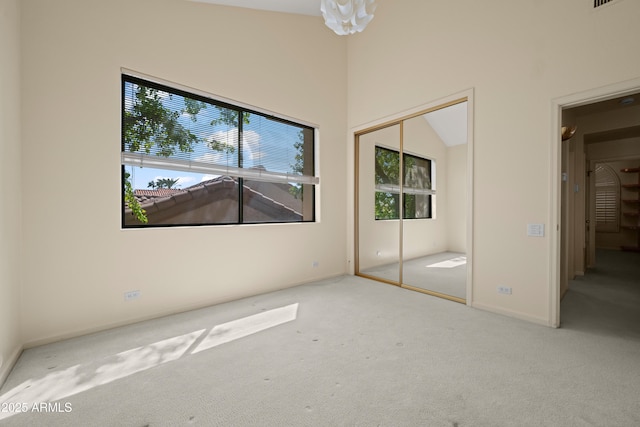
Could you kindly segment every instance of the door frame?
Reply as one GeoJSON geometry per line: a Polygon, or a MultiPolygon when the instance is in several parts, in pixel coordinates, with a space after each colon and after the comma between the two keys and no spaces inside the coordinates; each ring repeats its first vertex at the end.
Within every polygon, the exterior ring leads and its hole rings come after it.
{"type": "Polygon", "coordinates": [[[551,235],[549,242],[550,265],[549,274],[549,318],[548,322],[549,326],[556,328],[561,325],[560,299],[562,263],[569,250],[570,241],[563,245],[561,240],[566,239],[566,234],[561,227],[562,212],[562,143],[561,139],[562,111],[565,109],[590,104],[628,95],[640,91],[640,78],[633,79],[592,89],[553,99],[551,103],[551,150],[550,157],[551,161],[550,186],[550,207],[549,220],[551,235]]]}

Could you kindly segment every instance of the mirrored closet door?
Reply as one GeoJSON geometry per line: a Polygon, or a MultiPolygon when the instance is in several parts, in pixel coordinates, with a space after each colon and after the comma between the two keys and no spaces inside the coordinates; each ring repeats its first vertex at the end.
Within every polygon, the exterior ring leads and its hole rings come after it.
{"type": "Polygon", "coordinates": [[[398,286],[401,282],[400,271],[401,249],[400,239],[399,204],[400,180],[398,158],[400,147],[400,123],[361,135],[357,144],[357,170],[358,240],[358,254],[357,258],[359,271],[363,274],[398,286]]]}
{"type": "Polygon", "coordinates": [[[463,99],[375,128],[366,130],[356,135],[356,244],[357,248],[356,274],[460,302],[465,302],[467,290],[467,230],[468,186],[467,101],[463,99]]]}

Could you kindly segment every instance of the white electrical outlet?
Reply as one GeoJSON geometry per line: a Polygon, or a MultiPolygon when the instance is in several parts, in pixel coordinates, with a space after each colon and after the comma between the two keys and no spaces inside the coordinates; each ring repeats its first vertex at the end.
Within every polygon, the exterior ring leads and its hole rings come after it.
{"type": "Polygon", "coordinates": [[[497,290],[499,294],[511,295],[512,293],[512,288],[510,287],[503,286],[499,286],[498,285],[497,290]]]}
{"type": "Polygon", "coordinates": [[[141,296],[141,292],[139,290],[135,290],[133,291],[125,292],[124,297],[125,301],[127,301],[137,299],[141,296]]]}

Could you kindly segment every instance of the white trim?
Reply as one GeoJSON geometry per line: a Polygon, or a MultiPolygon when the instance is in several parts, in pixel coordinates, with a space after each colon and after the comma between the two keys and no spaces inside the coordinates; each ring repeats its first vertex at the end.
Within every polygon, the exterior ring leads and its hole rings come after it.
{"type": "Polygon", "coordinates": [[[545,326],[547,326],[548,322],[546,318],[542,317],[533,316],[517,311],[510,310],[483,303],[476,303],[471,304],[472,307],[494,313],[526,321],[545,326]]]}
{"type": "Polygon", "coordinates": [[[182,91],[187,92],[216,101],[233,105],[242,109],[246,109],[272,117],[292,122],[317,129],[319,125],[296,118],[291,117],[235,100],[216,95],[208,92],[160,78],[132,70],[122,67],[121,70],[121,75],[126,75],[138,78],[169,87],[182,91]]]}
{"type": "Polygon", "coordinates": [[[357,134],[367,129],[376,127],[386,123],[397,121],[424,111],[465,98],[468,100],[472,99],[473,95],[473,88],[471,88],[452,95],[444,97],[429,103],[420,105],[398,113],[387,116],[365,123],[351,127],[350,136],[352,138],[357,134]]]}
{"type": "MultiPolygon", "coordinates": [[[[322,176],[321,172],[320,155],[320,151],[321,137],[320,132],[318,127],[314,127],[314,154],[313,152],[314,170],[317,178],[318,177],[322,176]]],[[[318,178],[314,191],[314,199],[315,219],[314,223],[320,223],[321,221],[322,204],[321,191],[321,184],[318,178]]]]}
{"type": "Polygon", "coordinates": [[[467,279],[466,302],[469,307],[473,302],[473,256],[474,247],[473,243],[474,205],[474,124],[475,108],[474,89],[472,88],[464,92],[467,99],[467,194],[467,211],[466,215],[467,223],[467,279]]]}

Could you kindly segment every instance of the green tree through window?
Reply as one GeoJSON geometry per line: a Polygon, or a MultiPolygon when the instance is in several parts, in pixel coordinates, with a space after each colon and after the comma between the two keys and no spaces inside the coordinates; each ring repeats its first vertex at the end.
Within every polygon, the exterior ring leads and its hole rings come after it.
{"type": "MultiPolygon", "coordinates": [[[[402,176],[403,194],[402,200],[403,206],[403,219],[432,218],[431,200],[435,191],[432,187],[432,160],[404,153],[403,158],[403,172],[402,176]]],[[[375,151],[375,219],[380,220],[398,219],[400,215],[399,211],[400,201],[400,187],[399,182],[400,156],[398,151],[376,146],[375,151]]]]}
{"type": "Polygon", "coordinates": [[[240,223],[315,221],[314,188],[319,179],[314,176],[314,128],[189,92],[124,74],[122,79],[122,136],[123,226],[160,225],[194,225],[240,223]],[[162,203],[166,197],[173,197],[181,207],[168,208],[170,204],[162,203]],[[148,212],[153,203],[153,216],[148,212]],[[205,191],[196,191],[206,186],[205,191]]]}

